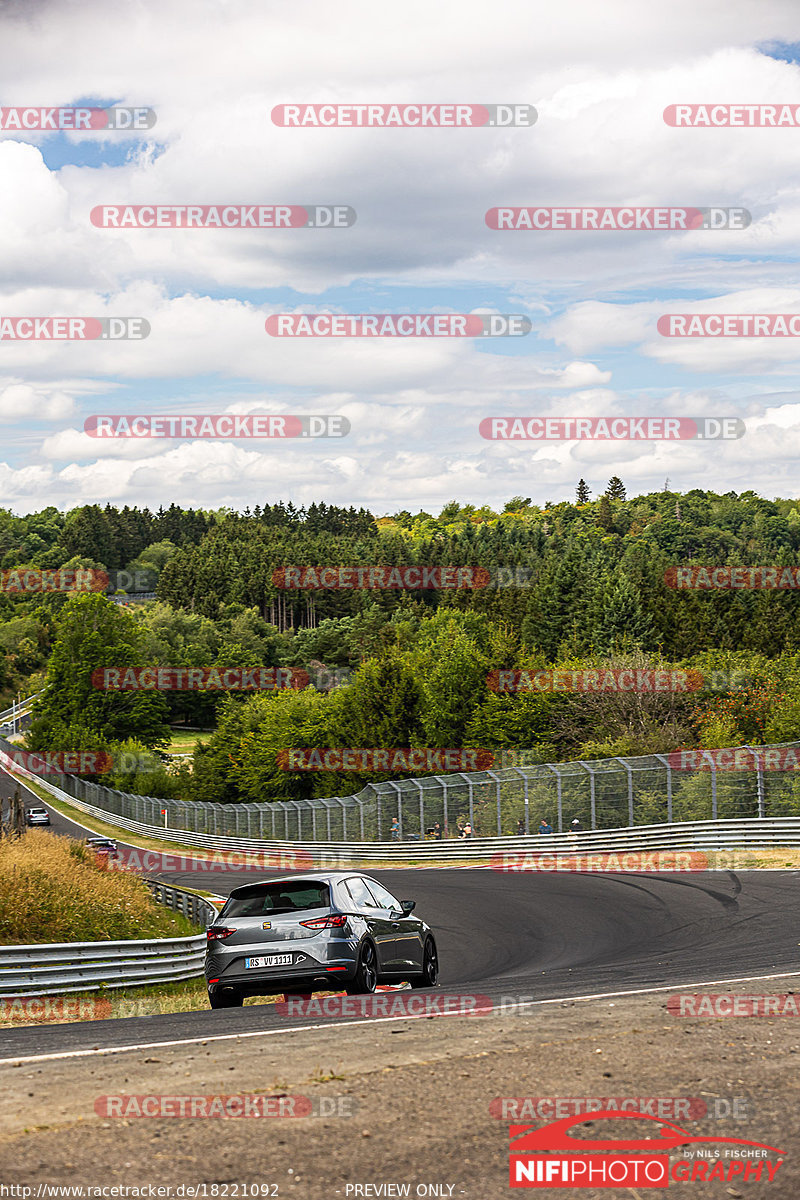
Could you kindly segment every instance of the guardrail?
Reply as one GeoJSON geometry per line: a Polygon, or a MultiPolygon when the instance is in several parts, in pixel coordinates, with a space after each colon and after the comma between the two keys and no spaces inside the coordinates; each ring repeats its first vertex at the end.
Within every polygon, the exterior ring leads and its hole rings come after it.
{"type": "Polygon", "coordinates": [[[12,706],[0,712],[0,725],[6,723],[6,719],[26,712],[36,698],[42,693],[43,689],[39,690],[17,703],[13,703],[12,706]]]}
{"type": "MultiPolygon", "coordinates": [[[[206,938],[204,933],[186,937],[157,939],[0,946],[0,997],[52,995],[184,980],[203,974],[206,938]]],[[[148,879],[147,883],[158,902],[181,912],[199,924],[206,925],[216,918],[216,910],[204,898],[148,879]]]]}
{"type": "MultiPolygon", "coordinates": [[[[398,865],[421,862],[488,864],[494,856],[509,853],[623,853],[636,851],[677,850],[721,851],[741,847],[800,847],[800,817],[763,818],[668,823],[561,834],[409,841],[369,842],[323,842],[309,843],[287,840],[268,840],[201,834],[155,826],[108,814],[105,810],[71,797],[51,783],[32,776],[42,788],[74,809],[137,835],[160,841],[169,841],[188,848],[239,853],[262,857],[265,874],[272,867],[291,869],[337,869],[362,860],[398,865]]],[[[168,850],[162,859],[156,851],[142,851],[143,863],[168,869],[164,859],[178,855],[168,850]]],[[[238,865],[229,863],[229,869],[235,873],[238,865]]]]}

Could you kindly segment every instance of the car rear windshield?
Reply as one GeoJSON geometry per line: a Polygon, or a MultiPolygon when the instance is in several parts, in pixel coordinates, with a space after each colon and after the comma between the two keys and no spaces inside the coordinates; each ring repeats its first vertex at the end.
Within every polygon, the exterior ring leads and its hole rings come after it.
{"type": "Polygon", "coordinates": [[[327,884],[313,881],[288,881],[261,885],[230,898],[220,913],[220,917],[256,916],[285,913],[330,907],[330,892],[327,884]]]}

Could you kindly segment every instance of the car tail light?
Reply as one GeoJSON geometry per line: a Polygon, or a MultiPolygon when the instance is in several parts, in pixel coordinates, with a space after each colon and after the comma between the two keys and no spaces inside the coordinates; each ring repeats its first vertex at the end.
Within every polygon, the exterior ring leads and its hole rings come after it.
{"type": "Polygon", "coordinates": [[[226,938],[236,932],[234,928],[218,926],[212,926],[207,931],[207,940],[221,940],[226,938]]]}
{"type": "Polygon", "coordinates": [[[328,916],[300,922],[301,925],[313,929],[322,929],[342,927],[347,923],[347,914],[330,914],[328,916]]]}

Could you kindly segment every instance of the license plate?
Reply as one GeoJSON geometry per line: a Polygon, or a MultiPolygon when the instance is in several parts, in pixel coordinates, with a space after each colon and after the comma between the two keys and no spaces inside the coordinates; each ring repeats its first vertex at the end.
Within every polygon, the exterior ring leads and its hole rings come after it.
{"type": "Polygon", "coordinates": [[[245,959],[245,969],[283,965],[291,965],[293,961],[293,956],[290,952],[283,954],[276,954],[245,959]]]}

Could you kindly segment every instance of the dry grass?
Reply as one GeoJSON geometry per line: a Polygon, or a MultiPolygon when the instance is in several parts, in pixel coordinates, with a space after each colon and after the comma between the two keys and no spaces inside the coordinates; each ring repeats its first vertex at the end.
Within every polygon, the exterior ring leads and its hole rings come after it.
{"type": "Polygon", "coordinates": [[[182,915],[156,905],[144,883],[137,877],[127,872],[112,870],[81,843],[30,828],[21,838],[0,840],[0,944],[27,944],[57,942],[114,940],[130,938],[185,936],[197,932],[182,915]]]}

